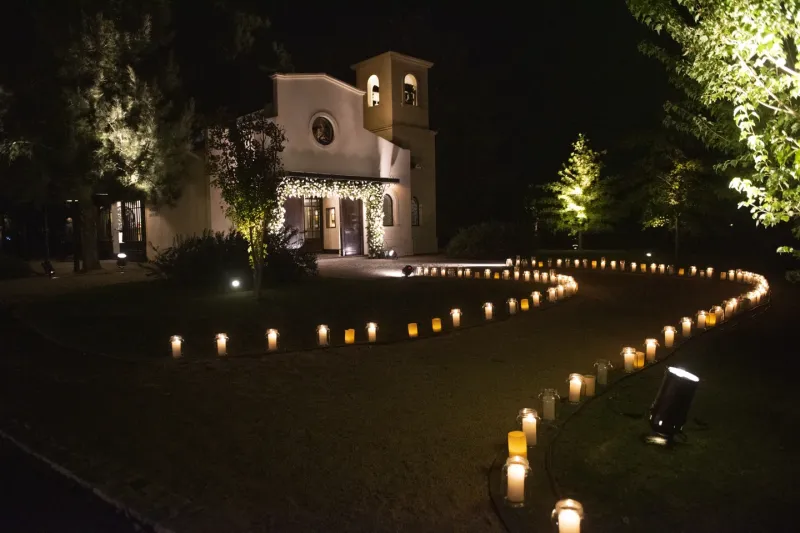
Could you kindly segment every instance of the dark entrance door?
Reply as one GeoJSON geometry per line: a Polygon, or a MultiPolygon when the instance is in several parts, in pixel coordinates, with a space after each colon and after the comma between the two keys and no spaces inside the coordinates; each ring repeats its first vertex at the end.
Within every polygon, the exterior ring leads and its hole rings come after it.
{"type": "Polygon", "coordinates": [[[304,244],[306,249],[310,251],[322,251],[323,245],[321,226],[322,218],[321,212],[322,202],[322,198],[304,198],[304,244]]]}
{"type": "Polygon", "coordinates": [[[341,243],[341,255],[345,256],[358,255],[363,255],[363,234],[362,211],[362,200],[341,199],[340,203],[341,243]]]}
{"type": "Polygon", "coordinates": [[[126,253],[129,260],[140,261],[146,261],[146,249],[145,245],[146,241],[144,221],[144,203],[140,200],[134,200],[121,202],[121,222],[122,238],[120,244],[120,252],[126,253]]]}

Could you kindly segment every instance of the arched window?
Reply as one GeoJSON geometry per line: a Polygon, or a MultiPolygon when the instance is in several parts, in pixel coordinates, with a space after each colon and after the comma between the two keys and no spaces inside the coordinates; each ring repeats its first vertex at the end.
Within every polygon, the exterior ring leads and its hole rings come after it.
{"type": "Polygon", "coordinates": [[[368,79],[367,86],[367,90],[368,106],[373,107],[378,106],[380,102],[379,81],[378,76],[373,74],[368,79]]]}
{"type": "Polygon", "coordinates": [[[418,106],[418,86],[416,78],[412,74],[408,74],[404,77],[403,88],[403,105],[418,106]]]}
{"type": "Polygon", "coordinates": [[[420,226],[420,218],[419,203],[417,197],[412,197],[411,202],[411,222],[412,226],[420,226]]]}
{"type": "Polygon", "coordinates": [[[383,226],[394,226],[393,213],[393,200],[387,193],[383,198],[383,226]]]}

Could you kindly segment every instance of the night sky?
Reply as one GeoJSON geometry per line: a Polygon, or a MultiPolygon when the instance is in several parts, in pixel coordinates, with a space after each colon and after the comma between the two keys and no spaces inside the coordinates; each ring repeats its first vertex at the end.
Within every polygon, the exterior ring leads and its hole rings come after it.
{"type": "Polygon", "coordinates": [[[443,245],[458,227],[483,220],[510,220],[524,215],[522,197],[530,183],[543,183],[554,179],[578,132],[587,133],[597,149],[612,149],[620,140],[641,130],[658,128],[668,87],[662,66],[638,53],[637,44],[649,34],[632,18],[622,1],[562,0],[550,3],[529,3],[525,11],[508,3],[482,3],[479,10],[455,10],[450,3],[413,7],[412,3],[373,2],[370,7],[334,1],[311,9],[299,2],[275,2],[268,8],[275,36],[286,44],[297,72],[324,72],[353,84],[355,77],[349,65],[390,49],[432,61],[430,96],[432,128],[437,131],[439,235],[443,245]]]}

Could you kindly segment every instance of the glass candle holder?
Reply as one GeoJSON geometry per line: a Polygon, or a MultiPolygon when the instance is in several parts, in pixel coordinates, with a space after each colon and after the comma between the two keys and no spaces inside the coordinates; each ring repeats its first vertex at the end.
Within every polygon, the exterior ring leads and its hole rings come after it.
{"type": "Polygon", "coordinates": [[[691,333],[693,321],[690,317],[683,317],[680,321],[682,332],[682,336],[687,337],[687,338],[691,336],[691,333]]]}
{"type": "Polygon", "coordinates": [[[369,322],[366,326],[367,336],[370,343],[376,342],[378,325],[374,322],[369,322]]]}
{"type": "Polygon", "coordinates": [[[598,261],[596,260],[592,260],[591,264],[591,268],[593,269],[597,269],[598,263],[598,261]]]}
{"type": "Polygon", "coordinates": [[[548,301],[552,303],[556,302],[557,300],[557,291],[555,287],[550,287],[548,290],[548,301]]]}
{"type": "Polygon", "coordinates": [[[642,273],[646,273],[647,271],[647,267],[645,263],[642,263],[640,266],[640,272],[642,273]]]}
{"type": "Polygon", "coordinates": [[[424,267],[423,268],[423,276],[428,276],[430,273],[430,267],[426,266],[424,267]]]}
{"type": "Polygon", "coordinates": [[[735,270],[731,269],[729,270],[728,271],[728,280],[731,281],[735,281],[735,270]]]}
{"type": "Polygon", "coordinates": [[[714,271],[713,267],[707,267],[706,270],[706,275],[709,279],[710,278],[713,276],[714,271]]]}
{"type": "Polygon", "coordinates": [[[510,278],[510,271],[506,269],[507,270],[503,270],[502,277],[503,280],[509,280],[510,278]]]}
{"type": "Polygon", "coordinates": [[[418,324],[416,323],[410,323],[407,325],[407,329],[409,337],[410,338],[414,338],[418,337],[418,324]]]}
{"type": "Polygon", "coordinates": [[[438,268],[436,267],[431,267],[430,272],[431,277],[437,277],[438,273],[438,268]]]}
{"type": "Polygon", "coordinates": [[[601,270],[603,270],[606,268],[606,264],[607,262],[605,257],[602,257],[600,263],[601,270]]]}
{"type": "Polygon", "coordinates": [[[317,336],[317,342],[319,346],[324,347],[329,345],[329,341],[330,331],[327,325],[322,324],[318,326],[316,330],[317,336]]]}
{"type": "Polygon", "coordinates": [[[659,274],[664,275],[666,272],[666,265],[664,264],[659,264],[658,268],[659,274]]]}
{"type": "Polygon", "coordinates": [[[484,275],[487,279],[491,278],[491,270],[487,268],[487,269],[484,270],[484,275]]]}
{"type": "Polygon", "coordinates": [[[456,328],[460,327],[461,323],[461,310],[457,308],[453,308],[450,312],[453,327],[456,328]]]}
{"type": "Polygon", "coordinates": [[[636,272],[637,268],[637,263],[635,262],[631,262],[631,272],[636,272]]]}
{"type": "Polygon", "coordinates": [[[513,277],[515,281],[519,281],[520,277],[520,272],[519,270],[515,270],[513,274],[513,277]]]}
{"type": "Polygon", "coordinates": [[[657,266],[655,263],[651,263],[650,266],[650,272],[651,274],[655,274],[656,272],[657,266]]]}
{"type": "Polygon", "coordinates": [[[623,358],[624,367],[623,365],[624,372],[628,373],[633,372],[634,368],[634,361],[636,352],[635,348],[631,347],[625,347],[621,350],[620,354],[623,358]]]}
{"type": "Polygon", "coordinates": [[[433,318],[432,321],[432,331],[435,333],[440,333],[442,330],[442,323],[440,318],[433,318]]]}
{"type": "Polygon", "coordinates": [[[707,318],[707,314],[705,310],[699,310],[696,314],[696,324],[698,329],[706,329],[707,318]]]}
{"type": "MultiPolygon", "coordinates": [[[[713,313],[715,317],[714,321],[715,325],[721,323],[724,319],[724,308],[718,305],[711,308],[710,313],[713,313]]],[[[707,317],[707,325],[709,322],[709,317],[707,317]]]]}
{"type": "Polygon", "coordinates": [[[223,356],[227,355],[227,342],[230,338],[224,333],[218,333],[215,338],[216,338],[217,353],[219,356],[223,356]]]}
{"type": "Polygon", "coordinates": [[[690,266],[689,273],[690,271],[690,276],[696,276],[697,272],[697,267],[695,266],[690,266]]]}
{"type": "Polygon", "coordinates": [[[683,268],[679,268],[678,271],[678,276],[684,276],[685,272],[685,269],[683,268]]]}
{"type": "Polygon", "coordinates": [[[505,265],[510,267],[511,266],[513,265],[513,262],[511,258],[507,258],[505,264],[505,265]]]}
{"type": "Polygon", "coordinates": [[[551,421],[556,419],[556,407],[557,403],[560,398],[556,390],[551,388],[545,388],[540,392],[539,397],[542,402],[542,419],[551,421]]]}
{"type": "Polygon", "coordinates": [[[613,270],[615,271],[617,267],[617,262],[616,260],[612,260],[610,263],[611,270],[613,270]]]}
{"type": "Polygon", "coordinates": [[[182,357],[182,344],[184,340],[180,335],[174,335],[170,337],[171,351],[172,357],[176,359],[182,357]]]}
{"type": "Polygon", "coordinates": [[[507,440],[509,456],[518,456],[527,457],[527,442],[525,434],[523,431],[515,430],[509,432],[507,440]]]}
{"type": "Polygon", "coordinates": [[[547,272],[542,272],[541,275],[541,282],[544,283],[548,283],[549,275],[547,272]]]}
{"type": "Polygon", "coordinates": [[[575,259],[574,262],[574,267],[577,268],[580,266],[580,262],[579,259],[575,259]]]}
{"type": "Polygon", "coordinates": [[[583,376],[584,392],[585,397],[594,397],[596,392],[596,376],[594,375],[588,374],[583,376]]]}
{"type": "Polygon", "coordinates": [[[512,315],[516,314],[517,310],[517,300],[514,298],[509,298],[507,301],[507,306],[508,312],[511,316],[512,315]]]}
{"type": "Polygon", "coordinates": [[[528,461],[524,456],[514,455],[507,459],[502,472],[503,486],[505,494],[505,504],[511,507],[521,507],[525,505],[526,479],[530,472],[530,467],[528,461]]]}
{"type": "Polygon", "coordinates": [[[484,312],[485,318],[485,320],[492,320],[493,318],[493,307],[492,303],[488,302],[485,302],[482,307],[484,312]]]}
{"type": "Polygon", "coordinates": [[[583,506],[575,500],[571,499],[564,499],[557,502],[552,513],[551,517],[555,530],[559,533],[580,533],[581,526],[581,522],[584,516],[583,506]]]}
{"type": "Polygon", "coordinates": [[[524,281],[529,282],[531,278],[531,274],[530,271],[527,270],[523,272],[523,279],[524,281]]]}
{"type": "Polygon", "coordinates": [[[558,258],[560,259],[557,259],[556,264],[557,267],[560,268],[562,267],[562,259],[558,258]]]}
{"type": "Polygon", "coordinates": [[[524,298],[520,300],[520,309],[524,312],[529,310],[530,306],[529,299],[525,298],[524,298]]]}
{"type": "Polygon", "coordinates": [[[581,391],[583,386],[583,375],[575,373],[571,373],[568,379],[569,387],[568,401],[571,403],[576,404],[580,402],[581,395],[581,391]]]}
{"type": "Polygon", "coordinates": [[[541,293],[537,291],[533,291],[531,294],[531,297],[533,304],[534,307],[539,307],[541,303],[541,293]]]}
{"type": "Polygon", "coordinates": [[[421,266],[417,266],[415,269],[415,275],[418,276],[422,276],[423,274],[423,267],[421,266]]]}
{"type": "Polygon", "coordinates": [[[669,325],[664,327],[662,331],[664,336],[665,347],[669,348],[673,347],[676,333],[676,329],[672,326],[669,325]]]}
{"type": "Polygon", "coordinates": [[[279,333],[277,329],[268,329],[266,332],[267,346],[267,350],[270,352],[276,351],[278,346],[279,333]]]}
{"type": "Polygon", "coordinates": [[[537,444],[537,428],[538,414],[536,410],[531,408],[523,408],[518,412],[517,420],[523,433],[525,434],[526,444],[529,448],[537,444]]]}
{"type": "Polygon", "coordinates": [[[657,348],[659,344],[657,340],[653,338],[649,338],[644,341],[646,361],[649,363],[655,362],[657,348]]]}
{"type": "Polygon", "coordinates": [[[462,278],[464,274],[464,269],[460,268],[457,268],[456,273],[456,274],[458,278],[462,278]]]}
{"type": "Polygon", "coordinates": [[[608,382],[608,371],[614,368],[611,362],[605,359],[598,359],[594,364],[595,369],[596,367],[597,384],[606,386],[608,382]]]}
{"type": "Polygon", "coordinates": [[[559,300],[564,298],[565,294],[565,288],[563,285],[559,284],[556,288],[557,298],[559,300]]]}
{"type": "Polygon", "coordinates": [[[624,260],[620,260],[619,262],[620,266],[620,270],[625,271],[626,265],[626,261],[624,260]]]}
{"type": "Polygon", "coordinates": [[[472,271],[471,268],[466,268],[465,267],[464,272],[465,277],[469,277],[472,275],[472,271]]]}
{"type": "Polygon", "coordinates": [[[634,369],[637,370],[644,368],[645,364],[645,353],[637,350],[634,355],[634,369]]]}

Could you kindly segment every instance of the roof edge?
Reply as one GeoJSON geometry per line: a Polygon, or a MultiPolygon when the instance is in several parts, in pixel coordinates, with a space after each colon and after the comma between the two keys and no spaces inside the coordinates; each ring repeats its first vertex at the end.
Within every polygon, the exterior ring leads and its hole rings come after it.
{"type": "Polygon", "coordinates": [[[355,71],[357,67],[367,62],[385,55],[388,55],[392,58],[397,59],[428,69],[432,68],[435,65],[432,62],[397,52],[392,51],[388,51],[381,54],[374,56],[353,64],[349,67],[355,71]]]}
{"type": "Polygon", "coordinates": [[[271,79],[288,80],[322,79],[327,80],[362,97],[366,92],[355,87],[345,82],[324,73],[309,73],[287,74],[281,74],[277,73],[270,76],[271,79]]]}

